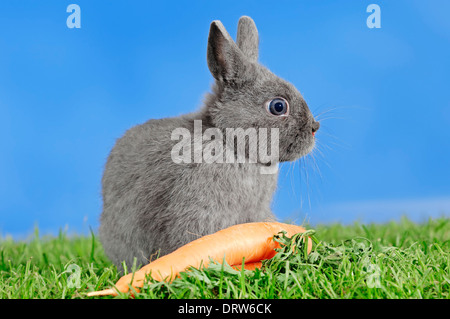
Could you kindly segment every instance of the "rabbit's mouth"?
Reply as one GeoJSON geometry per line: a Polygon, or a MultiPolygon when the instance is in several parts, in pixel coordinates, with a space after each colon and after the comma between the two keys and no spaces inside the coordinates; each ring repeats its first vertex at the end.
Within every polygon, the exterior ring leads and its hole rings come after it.
{"type": "Polygon", "coordinates": [[[301,130],[297,131],[291,143],[287,146],[286,151],[286,159],[283,161],[294,161],[310,153],[313,149],[315,145],[315,134],[318,130],[321,124],[313,119],[312,118],[312,123],[306,123],[302,126],[301,130]]]}
{"type": "Polygon", "coordinates": [[[301,132],[297,133],[293,139],[293,141],[286,148],[285,154],[281,155],[280,161],[293,161],[297,160],[302,157],[305,156],[313,150],[315,143],[315,131],[307,137],[305,136],[301,132]]]}
{"type": "Polygon", "coordinates": [[[317,121],[313,120],[312,127],[311,125],[312,135],[315,136],[315,134],[320,127],[320,123],[317,121]]]}

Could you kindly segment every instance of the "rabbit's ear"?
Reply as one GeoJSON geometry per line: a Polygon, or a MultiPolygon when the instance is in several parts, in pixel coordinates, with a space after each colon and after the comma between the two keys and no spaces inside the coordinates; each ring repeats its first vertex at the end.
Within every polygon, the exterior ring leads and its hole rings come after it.
{"type": "Polygon", "coordinates": [[[242,16],[239,20],[238,25],[237,37],[236,42],[238,46],[247,58],[254,62],[256,62],[258,58],[258,51],[259,41],[258,32],[256,26],[254,22],[250,17],[246,16],[242,16]]]}
{"type": "Polygon", "coordinates": [[[211,23],[208,40],[207,55],[207,64],[214,78],[219,81],[232,81],[244,76],[245,72],[246,57],[233,40],[220,21],[216,20],[211,23]]]}

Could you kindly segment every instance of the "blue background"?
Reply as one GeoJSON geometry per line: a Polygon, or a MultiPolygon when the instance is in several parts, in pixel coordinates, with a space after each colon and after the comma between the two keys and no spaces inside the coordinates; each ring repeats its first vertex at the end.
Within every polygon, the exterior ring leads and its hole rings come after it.
{"type": "Polygon", "coordinates": [[[100,182],[106,158],[115,141],[127,129],[148,119],[178,115],[198,109],[213,80],[206,65],[206,46],[211,20],[220,19],[234,38],[240,15],[249,15],[255,20],[260,34],[260,62],[297,87],[322,125],[317,135],[317,148],[312,155],[294,163],[283,163],[273,209],[281,220],[307,221],[313,224],[340,221],[383,222],[406,214],[417,221],[450,213],[450,34],[450,1],[279,1],[178,1],[164,2],[142,1],[73,1],[81,7],[81,29],[69,29],[66,24],[68,0],[42,1],[19,0],[0,2],[0,234],[20,237],[29,234],[37,224],[42,233],[56,233],[62,227],[70,232],[87,233],[90,226],[96,232],[101,209],[100,182]],[[381,7],[381,29],[368,29],[366,8],[372,2],[381,7]]]}

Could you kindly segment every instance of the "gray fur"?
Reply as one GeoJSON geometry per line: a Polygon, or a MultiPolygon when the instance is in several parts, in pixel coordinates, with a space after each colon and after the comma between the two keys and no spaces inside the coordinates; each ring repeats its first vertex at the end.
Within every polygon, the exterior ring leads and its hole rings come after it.
{"type": "Polygon", "coordinates": [[[254,22],[249,16],[244,16],[239,19],[238,28],[236,42],[239,48],[250,61],[256,62],[258,58],[259,40],[258,32],[256,26],[254,22]]]}
{"type": "Polygon", "coordinates": [[[216,128],[223,130],[227,128],[279,128],[280,136],[279,147],[280,161],[294,161],[312,150],[315,141],[312,133],[318,126],[301,95],[292,84],[276,76],[265,67],[257,63],[258,49],[258,37],[256,27],[250,17],[244,17],[239,20],[237,46],[219,20],[211,23],[207,52],[208,66],[215,80],[211,93],[207,95],[202,108],[195,112],[177,117],[161,119],[153,119],[129,129],[116,143],[109,155],[102,180],[103,210],[100,219],[99,235],[107,256],[121,269],[122,260],[130,267],[136,257],[138,265],[147,264],[151,256],[159,251],[160,256],[169,253],[192,240],[238,223],[276,220],[270,208],[272,198],[277,186],[277,174],[260,174],[261,163],[203,163],[175,164],[171,157],[171,149],[177,142],[170,139],[175,128],[186,128],[193,134],[194,120],[201,120],[203,129],[216,128]],[[285,117],[277,117],[268,113],[266,109],[266,101],[282,96],[290,103],[290,114],[285,117]]]}

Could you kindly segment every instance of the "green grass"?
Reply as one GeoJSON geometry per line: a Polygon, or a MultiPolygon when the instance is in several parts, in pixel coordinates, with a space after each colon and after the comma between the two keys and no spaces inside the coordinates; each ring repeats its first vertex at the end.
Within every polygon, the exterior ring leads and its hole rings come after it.
{"type": "MultiPolygon", "coordinates": [[[[433,219],[421,224],[414,223],[404,218],[399,222],[363,225],[358,223],[347,226],[336,224],[316,227],[311,232],[311,236],[315,241],[313,250],[308,256],[304,255],[302,238],[279,238],[282,248],[275,258],[264,263],[263,269],[254,271],[235,271],[229,267],[216,264],[204,270],[192,270],[183,274],[171,284],[149,281],[135,298],[243,298],[247,299],[284,298],[356,298],[360,299],[373,298],[392,299],[399,298],[450,299],[450,218],[433,219]]],[[[26,241],[16,241],[6,238],[0,239],[0,299],[41,298],[86,298],[87,292],[111,287],[120,277],[116,269],[107,259],[96,236],[69,236],[62,231],[57,237],[39,236],[37,230],[33,237],[26,241]]],[[[130,298],[125,293],[115,298],[130,298]]]]}

